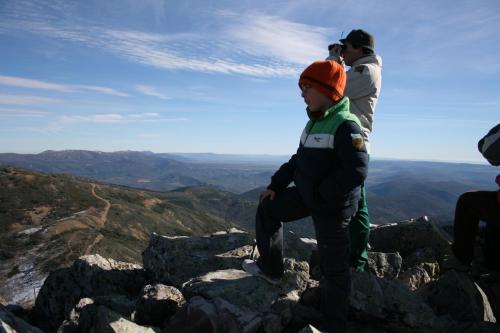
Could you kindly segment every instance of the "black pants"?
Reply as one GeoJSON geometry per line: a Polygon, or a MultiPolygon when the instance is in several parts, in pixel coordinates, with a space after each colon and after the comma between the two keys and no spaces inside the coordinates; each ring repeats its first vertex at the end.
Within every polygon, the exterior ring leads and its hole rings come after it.
{"type": "Polygon", "coordinates": [[[500,253],[500,204],[496,199],[497,192],[481,191],[475,192],[467,192],[461,195],[457,202],[455,213],[454,228],[454,242],[452,246],[452,250],[457,258],[464,263],[470,263],[473,258],[474,241],[478,230],[479,221],[483,221],[487,223],[486,232],[486,257],[488,265],[491,269],[500,270],[500,261],[499,257],[500,253]]]}
{"type": "Polygon", "coordinates": [[[281,277],[283,273],[283,231],[282,222],[288,222],[303,218],[307,216],[312,216],[314,224],[320,257],[320,265],[323,277],[320,282],[321,296],[321,309],[327,321],[328,328],[337,332],[345,332],[349,297],[351,286],[351,279],[349,267],[349,219],[345,220],[325,217],[312,213],[306,208],[296,187],[290,187],[275,195],[274,201],[267,198],[259,205],[256,216],[256,235],[257,245],[260,255],[257,263],[260,269],[266,274],[273,277],[281,277]]]}

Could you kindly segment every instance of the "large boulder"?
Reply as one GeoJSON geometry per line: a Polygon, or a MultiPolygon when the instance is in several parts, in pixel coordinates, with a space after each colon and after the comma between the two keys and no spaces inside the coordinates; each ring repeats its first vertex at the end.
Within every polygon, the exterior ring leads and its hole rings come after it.
{"type": "Polygon", "coordinates": [[[17,317],[8,311],[5,307],[0,304],[0,332],[5,333],[43,333],[41,330],[29,324],[23,320],[17,317]]]}
{"type": "Polygon", "coordinates": [[[209,300],[223,299],[232,305],[225,308],[234,320],[234,326],[239,329],[229,332],[255,332],[254,328],[258,328],[257,323],[260,323],[262,332],[280,332],[291,321],[293,314],[293,308],[298,302],[301,294],[306,288],[309,274],[307,262],[297,262],[293,259],[286,258],[285,263],[285,274],[279,285],[272,285],[260,278],[251,275],[241,270],[232,269],[220,270],[203,275],[190,280],[184,285],[184,291],[187,296],[197,295],[209,300]]]}
{"type": "Polygon", "coordinates": [[[117,294],[122,295],[129,295],[134,298],[140,291],[147,281],[145,272],[140,265],[116,261],[112,259],[107,259],[97,255],[90,255],[81,257],[73,263],[71,267],[57,270],[50,273],[39,293],[35,305],[35,312],[45,318],[53,329],[58,327],[64,319],[67,319],[75,304],[82,298],[117,294]]]}
{"type": "Polygon", "coordinates": [[[350,306],[361,319],[376,322],[386,328],[400,330],[400,331],[420,329],[426,327],[430,329],[435,319],[435,315],[433,311],[422,299],[394,280],[382,279],[376,277],[372,275],[354,272],[353,275],[353,285],[350,302],[350,306]]]}
{"type": "MultiPolygon", "coordinates": [[[[436,316],[430,306],[425,303],[423,299],[393,279],[379,278],[372,274],[353,272],[352,277],[352,288],[350,300],[350,315],[355,322],[370,326],[367,331],[379,332],[384,329],[393,332],[441,332],[441,328],[449,322],[442,322],[436,316]]],[[[318,281],[310,280],[307,289],[302,295],[300,304],[296,313],[295,321],[299,323],[310,323],[318,327],[322,327],[323,321],[319,312],[320,302],[320,290],[318,281]]],[[[352,329],[352,331],[361,331],[368,327],[352,329]]]]}
{"type": "Polygon", "coordinates": [[[134,317],[135,322],[142,325],[164,326],[165,322],[181,308],[186,302],[184,297],[180,291],[174,287],[160,284],[154,285],[146,285],[143,290],[141,297],[137,300],[136,311],[134,317]]]}
{"type": "Polygon", "coordinates": [[[184,282],[192,278],[217,270],[241,267],[241,261],[245,256],[249,256],[252,250],[253,238],[247,233],[236,231],[226,233],[218,233],[206,236],[193,237],[181,236],[161,236],[155,233],[151,234],[149,246],[143,253],[143,261],[145,269],[150,273],[154,280],[160,283],[181,287],[184,282]]]}
{"type": "Polygon", "coordinates": [[[433,307],[438,315],[448,314],[457,321],[476,322],[496,322],[491,306],[487,297],[481,288],[464,273],[459,273],[453,270],[449,271],[439,279],[428,284],[419,290],[420,295],[433,307]]]}
{"type": "Polygon", "coordinates": [[[369,242],[374,251],[384,252],[388,253],[395,252],[399,252],[404,259],[415,251],[422,248],[430,247],[434,249],[438,257],[442,257],[449,250],[449,243],[439,231],[437,227],[426,219],[420,219],[416,221],[408,221],[395,224],[383,225],[377,227],[371,230],[369,242]]]}

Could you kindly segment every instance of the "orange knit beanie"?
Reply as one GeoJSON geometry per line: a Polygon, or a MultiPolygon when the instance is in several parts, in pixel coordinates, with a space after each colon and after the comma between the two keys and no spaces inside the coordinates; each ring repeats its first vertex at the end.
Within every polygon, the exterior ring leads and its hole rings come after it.
{"type": "Polygon", "coordinates": [[[335,61],[327,60],[325,61],[317,61],[308,66],[302,73],[299,79],[299,86],[302,90],[303,85],[308,85],[313,87],[320,92],[336,102],[343,98],[346,81],[346,74],[343,67],[335,61]]]}

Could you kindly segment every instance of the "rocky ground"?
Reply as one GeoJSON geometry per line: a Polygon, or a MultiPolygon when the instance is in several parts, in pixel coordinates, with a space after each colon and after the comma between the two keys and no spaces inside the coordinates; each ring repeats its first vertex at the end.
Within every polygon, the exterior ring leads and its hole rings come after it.
{"type": "MultiPolygon", "coordinates": [[[[45,281],[37,297],[35,306],[29,310],[11,305],[0,305],[0,332],[197,332],[315,332],[322,327],[323,319],[319,311],[319,286],[320,272],[315,263],[315,240],[299,238],[292,233],[285,235],[286,273],[280,284],[272,285],[241,270],[241,261],[251,255],[254,240],[249,234],[234,230],[199,237],[171,237],[152,234],[149,245],[143,254],[143,266],[107,259],[97,255],[87,255],[78,259],[69,267],[53,271],[45,281]]],[[[350,302],[350,332],[499,332],[495,317],[499,314],[500,281],[493,273],[477,267],[471,272],[443,271],[443,260],[447,255],[449,246],[440,231],[425,219],[374,228],[371,235],[370,270],[364,273],[352,272],[353,286],[350,302]]]]}

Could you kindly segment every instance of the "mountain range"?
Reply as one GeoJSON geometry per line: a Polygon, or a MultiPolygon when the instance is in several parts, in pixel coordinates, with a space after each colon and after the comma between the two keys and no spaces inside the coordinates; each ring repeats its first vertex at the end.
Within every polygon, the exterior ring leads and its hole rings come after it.
{"type": "MultiPolygon", "coordinates": [[[[156,191],[168,191],[184,187],[209,187],[242,195],[256,203],[258,194],[269,182],[272,175],[287,158],[286,156],[261,155],[231,155],[180,153],[157,154],[150,152],[123,151],[110,153],[78,150],[68,151],[46,151],[39,154],[0,154],[0,165],[9,165],[49,173],[62,173],[85,177],[96,181],[156,191]]],[[[497,170],[492,166],[476,164],[389,160],[372,160],[370,166],[366,186],[372,223],[378,224],[428,215],[442,223],[451,223],[455,204],[459,194],[469,190],[495,190],[494,180],[497,170]]]]}

